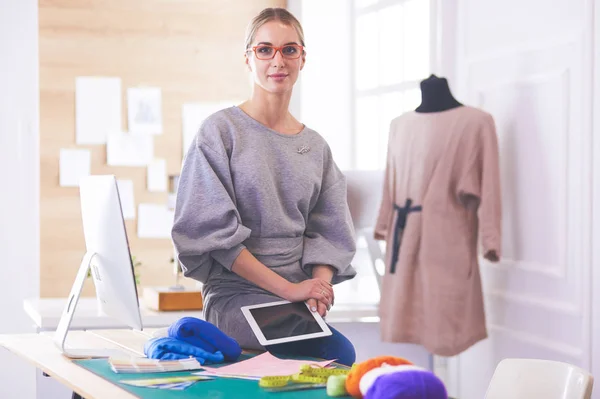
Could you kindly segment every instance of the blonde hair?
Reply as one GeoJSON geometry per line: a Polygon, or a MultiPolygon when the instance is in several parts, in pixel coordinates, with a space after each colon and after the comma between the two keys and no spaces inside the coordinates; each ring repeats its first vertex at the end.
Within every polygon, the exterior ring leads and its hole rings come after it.
{"type": "Polygon", "coordinates": [[[284,8],[264,8],[250,23],[246,31],[245,49],[248,50],[255,38],[256,33],[261,26],[271,21],[279,21],[289,26],[294,27],[299,37],[300,43],[303,47],[305,46],[303,29],[300,23],[293,14],[284,8]]]}

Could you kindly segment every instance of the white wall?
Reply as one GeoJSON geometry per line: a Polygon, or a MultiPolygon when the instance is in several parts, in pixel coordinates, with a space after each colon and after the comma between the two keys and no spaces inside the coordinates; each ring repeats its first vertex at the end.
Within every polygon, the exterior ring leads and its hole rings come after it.
{"type": "Polygon", "coordinates": [[[434,58],[436,62],[433,69],[436,75],[446,77],[448,81],[452,91],[454,91],[454,84],[456,80],[456,63],[457,39],[458,19],[457,21],[458,0],[432,0],[432,5],[434,12],[434,19],[433,23],[435,34],[435,47],[436,53],[434,58]]]}
{"type": "MultiPolygon", "coordinates": [[[[482,398],[497,363],[506,357],[527,357],[557,360],[574,364],[590,370],[592,361],[591,298],[592,244],[592,157],[592,62],[593,4],[591,0],[456,0],[457,56],[455,92],[460,100],[490,112],[496,120],[499,141],[503,197],[503,257],[498,266],[484,263],[482,267],[489,337],[454,360],[451,369],[457,373],[458,385],[450,392],[463,399],[482,398]]],[[[594,398],[600,398],[600,390],[597,386],[594,398]]]]}
{"type": "MultiPolygon", "coordinates": [[[[593,171],[591,179],[593,190],[593,201],[592,205],[593,223],[592,237],[593,241],[592,266],[592,295],[591,302],[592,324],[591,328],[592,342],[592,349],[591,354],[592,362],[591,367],[593,375],[596,377],[596,381],[600,381],[600,139],[593,139],[593,171]]],[[[593,57],[594,74],[593,97],[593,136],[596,138],[600,137],[600,44],[600,6],[594,6],[594,41],[595,43],[593,57]]],[[[600,391],[600,382],[596,382],[596,391],[600,391]]],[[[596,393],[596,397],[600,396],[596,393]]]]}
{"type": "MultiPolygon", "coordinates": [[[[38,135],[39,127],[38,38],[38,0],[0,0],[0,180],[2,184],[2,194],[0,198],[0,252],[2,259],[0,270],[0,333],[34,332],[32,323],[24,313],[22,303],[24,298],[39,295],[39,154],[38,135]]],[[[0,398],[18,398],[30,399],[35,397],[35,369],[4,349],[0,349],[0,398]]]]}
{"type": "Polygon", "coordinates": [[[347,0],[307,1],[289,0],[288,9],[299,19],[303,26],[307,51],[306,64],[297,83],[291,105],[292,111],[302,122],[322,135],[330,145],[335,160],[341,169],[349,169],[351,165],[351,146],[352,140],[351,123],[352,85],[350,64],[351,56],[350,41],[351,3],[347,0]]]}

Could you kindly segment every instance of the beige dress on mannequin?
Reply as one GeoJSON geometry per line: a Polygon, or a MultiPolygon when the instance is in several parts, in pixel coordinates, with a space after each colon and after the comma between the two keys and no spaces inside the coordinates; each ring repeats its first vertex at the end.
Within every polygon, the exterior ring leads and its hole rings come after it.
{"type": "Polygon", "coordinates": [[[393,120],[390,128],[389,145],[383,195],[375,231],[376,236],[386,240],[386,272],[383,278],[380,312],[382,339],[387,342],[400,342],[421,344],[431,353],[443,356],[454,356],[487,337],[487,333],[477,249],[480,243],[486,257],[494,261],[501,256],[501,196],[498,146],[494,121],[491,115],[475,107],[463,106],[445,111],[430,113],[408,112],[393,120]]]}

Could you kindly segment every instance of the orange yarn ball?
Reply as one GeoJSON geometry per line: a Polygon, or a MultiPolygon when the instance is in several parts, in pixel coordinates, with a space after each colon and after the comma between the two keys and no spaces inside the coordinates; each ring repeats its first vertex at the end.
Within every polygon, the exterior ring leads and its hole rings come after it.
{"type": "Polygon", "coordinates": [[[413,363],[403,358],[391,356],[377,356],[379,357],[372,358],[360,363],[355,363],[348,375],[345,384],[347,392],[355,398],[363,398],[359,388],[359,383],[362,376],[370,370],[379,367],[385,363],[389,365],[413,365],[413,363]]]}

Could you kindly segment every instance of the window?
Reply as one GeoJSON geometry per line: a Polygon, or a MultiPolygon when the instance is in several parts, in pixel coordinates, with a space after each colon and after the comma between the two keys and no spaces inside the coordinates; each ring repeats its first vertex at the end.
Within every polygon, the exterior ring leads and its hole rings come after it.
{"type": "MultiPolygon", "coordinates": [[[[353,0],[301,1],[289,2],[301,16],[307,43],[307,63],[301,75],[301,96],[297,113],[304,123],[324,135],[332,149],[336,161],[342,170],[353,169],[382,170],[385,164],[390,120],[404,112],[415,108],[420,102],[419,82],[428,76],[435,65],[431,56],[435,50],[431,44],[435,38],[433,32],[431,4],[435,4],[434,0],[353,0]]],[[[357,239],[357,251],[352,263],[359,273],[355,278],[336,286],[336,305],[359,305],[378,304],[380,292],[365,238],[359,235],[357,239]]],[[[379,264],[377,268],[380,273],[383,265],[379,264]]]]}
{"type": "Polygon", "coordinates": [[[403,113],[417,107],[420,103],[421,98],[419,82],[431,73],[433,48],[430,0],[353,0],[353,54],[354,64],[353,85],[354,109],[353,166],[358,169],[383,169],[385,165],[389,127],[391,120],[403,113]]]}

